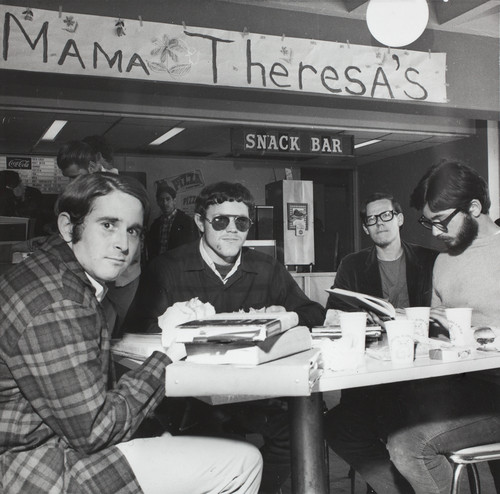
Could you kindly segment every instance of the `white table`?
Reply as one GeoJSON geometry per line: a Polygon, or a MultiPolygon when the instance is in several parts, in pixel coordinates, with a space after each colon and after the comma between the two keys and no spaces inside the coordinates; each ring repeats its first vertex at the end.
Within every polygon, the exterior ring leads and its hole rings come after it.
{"type": "MultiPolygon", "coordinates": [[[[475,352],[471,358],[454,362],[445,362],[424,357],[418,358],[411,367],[402,368],[394,367],[390,361],[384,361],[365,356],[365,366],[353,371],[342,371],[338,372],[326,371],[312,387],[309,394],[288,397],[289,407],[292,459],[292,489],[294,494],[327,494],[328,490],[323,429],[323,405],[322,392],[389,383],[437,377],[491,369],[500,367],[500,354],[493,352],[475,352]]],[[[261,398],[257,393],[254,377],[251,368],[243,380],[240,375],[232,382],[228,379],[224,393],[214,394],[215,398],[231,397],[231,401],[244,401],[261,398]],[[245,395],[240,400],[236,399],[238,395],[245,395]]],[[[173,370],[182,378],[176,383],[175,396],[193,396],[191,388],[183,394],[183,377],[192,377],[192,370],[182,362],[177,362],[168,367],[173,370]]],[[[266,396],[282,396],[279,382],[274,382],[271,388],[268,381],[262,384],[266,396]]],[[[261,381],[263,370],[272,363],[260,365],[256,371],[261,381]]],[[[296,361],[302,354],[305,358],[310,358],[310,351],[293,357],[296,361]]],[[[231,366],[224,366],[230,374],[231,366]]],[[[214,400],[221,402],[225,400],[214,400]]]]}
{"type": "Polygon", "coordinates": [[[390,361],[384,361],[365,356],[365,367],[355,371],[325,372],[313,388],[311,396],[305,397],[290,398],[291,406],[290,410],[292,455],[292,484],[294,494],[328,494],[328,488],[324,457],[324,442],[322,414],[322,392],[389,383],[437,377],[491,369],[500,367],[500,354],[493,352],[482,352],[476,351],[471,358],[454,362],[445,362],[424,357],[418,358],[411,367],[402,368],[394,367],[390,361]]]}

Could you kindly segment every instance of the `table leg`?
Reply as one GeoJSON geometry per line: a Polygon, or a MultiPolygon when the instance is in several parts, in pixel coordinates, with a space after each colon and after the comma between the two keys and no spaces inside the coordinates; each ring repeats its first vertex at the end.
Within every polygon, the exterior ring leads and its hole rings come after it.
{"type": "Polygon", "coordinates": [[[327,476],[325,456],[325,447],[323,431],[323,402],[321,393],[314,393],[310,396],[304,397],[289,397],[290,434],[291,438],[292,490],[293,494],[328,494],[329,488],[327,481],[327,476]]]}

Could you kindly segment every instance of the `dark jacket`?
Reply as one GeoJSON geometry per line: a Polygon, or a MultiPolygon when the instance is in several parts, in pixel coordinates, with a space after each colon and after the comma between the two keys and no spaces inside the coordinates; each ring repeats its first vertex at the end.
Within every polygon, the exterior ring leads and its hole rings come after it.
{"type": "MultiPolygon", "coordinates": [[[[193,219],[193,218],[181,210],[177,209],[169,234],[167,250],[171,250],[185,244],[193,241],[199,238],[199,232],[193,219]]],[[[147,235],[147,246],[149,259],[152,259],[158,255],[160,251],[160,235],[162,220],[163,216],[159,216],[152,224],[147,235]]]]}
{"type": "Polygon", "coordinates": [[[243,249],[241,263],[236,271],[225,284],[221,280],[203,260],[199,250],[199,240],[156,257],[143,272],[134,305],[132,321],[129,326],[138,332],[158,332],[157,318],[169,307],[178,301],[187,301],[197,296],[202,303],[210,302],[214,307],[216,312],[232,312],[240,310],[259,309],[273,305],[281,305],[288,311],[296,311],[299,317],[299,324],[310,327],[323,324],[325,312],[322,306],[307,297],[284,266],[272,257],[251,249],[243,249]]]}
{"type": "MultiPolygon", "coordinates": [[[[360,292],[383,298],[381,279],[375,246],[354,253],[350,254],[343,258],[337,271],[333,288],[340,288],[360,292]]],[[[432,293],[432,274],[434,262],[439,252],[428,248],[402,241],[406,264],[406,272],[408,292],[410,306],[430,306],[432,293]]],[[[350,311],[356,310],[333,295],[329,295],[326,308],[350,311]]]]}

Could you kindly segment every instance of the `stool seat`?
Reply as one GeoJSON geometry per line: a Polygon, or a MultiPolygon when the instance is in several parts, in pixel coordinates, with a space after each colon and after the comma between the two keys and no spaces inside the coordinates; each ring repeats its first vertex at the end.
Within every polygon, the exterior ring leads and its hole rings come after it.
{"type": "Polygon", "coordinates": [[[500,443],[494,443],[460,449],[449,454],[449,459],[455,463],[467,464],[500,459],[500,443]]]}
{"type": "Polygon", "coordinates": [[[447,456],[450,461],[453,465],[453,476],[451,490],[451,494],[456,494],[458,491],[458,483],[463,468],[466,467],[469,471],[469,481],[472,493],[480,494],[481,490],[478,471],[476,465],[476,463],[500,459],[500,442],[465,448],[451,452],[447,456]]]}

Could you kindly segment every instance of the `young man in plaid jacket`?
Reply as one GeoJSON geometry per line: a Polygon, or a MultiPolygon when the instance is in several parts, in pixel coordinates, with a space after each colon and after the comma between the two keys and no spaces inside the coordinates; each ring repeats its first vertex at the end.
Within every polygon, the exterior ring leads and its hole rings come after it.
{"type": "Polygon", "coordinates": [[[58,227],[60,234],[52,237],[26,260],[0,278],[0,482],[0,493],[47,493],[180,493],[189,494],[205,492],[257,493],[260,483],[262,460],[257,449],[243,442],[194,437],[173,437],[168,434],[146,439],[131,439],[144,418],[150,414],[165,395],[164,381],[165,369],[171,361],[167,355],[156,351],[137,369],[127,373],[115,384],[110,378],[110,334],[100,302],[105,296],[106,282],[115,280],[129,265],[139,247],[145,218],[149,209],[146,192],[138,182],[127,177],[98,173],[77,178],[64,191],[58,203],[58,227]]]}

